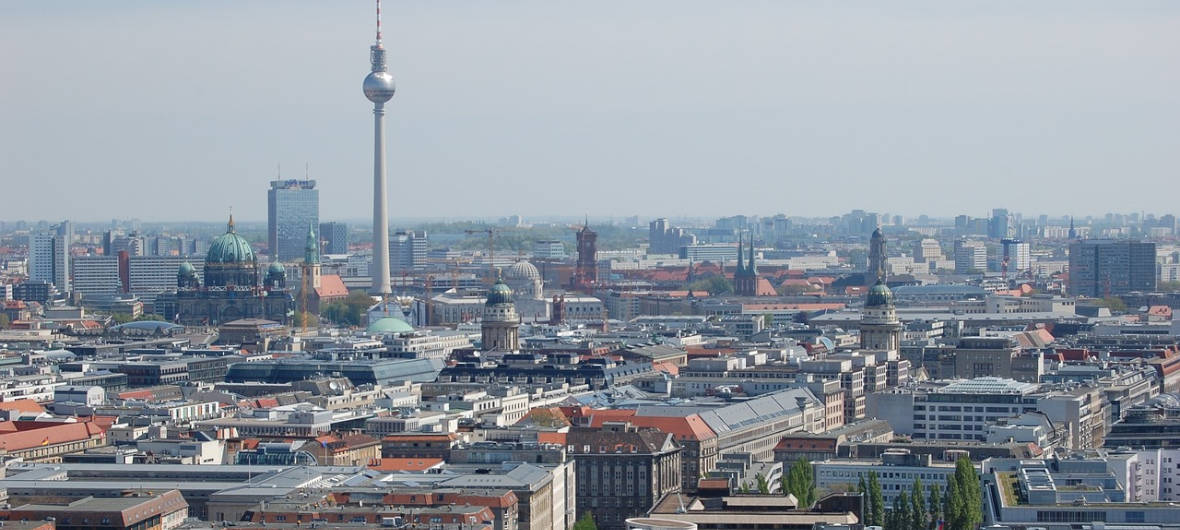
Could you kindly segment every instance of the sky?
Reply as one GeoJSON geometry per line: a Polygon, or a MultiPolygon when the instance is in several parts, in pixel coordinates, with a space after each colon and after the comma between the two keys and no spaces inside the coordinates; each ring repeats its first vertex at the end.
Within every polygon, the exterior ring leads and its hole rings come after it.
{"type": "MultiPolygon", "coordinates": [[[[386,0],[382,6],[385,43],[398,92],[386,108],[391,217],[461,218],[510,215],[695,216],[746,214],[835,215],[856,208],[915,216],[985,215],[992,208],[1055,215],[1177,211],[1180,174],[1180,1],[789,1],[605,0],[581,2],[546,0],[386,0]]],[[[241,219],[264,220],[268,180],[309,176],[319,182],[322,219],[363,219],[372,214],[372,113],[360,90],[374,33],[374,3],[360,0],[161,2],[157,0],[5,0],[0,12],[0,219],[70,219],[219,220],[231,209],[241,219]]]]}

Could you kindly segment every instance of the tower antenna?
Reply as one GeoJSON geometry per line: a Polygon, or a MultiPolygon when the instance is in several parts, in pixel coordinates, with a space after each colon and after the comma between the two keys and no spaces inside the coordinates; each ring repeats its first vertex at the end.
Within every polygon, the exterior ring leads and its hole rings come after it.
{"type": "Polygon", "coordinates": [[[376,44],[379,48],[382,43],[381,18],[381,4],[380,0],[376,0],[376,44]]]}

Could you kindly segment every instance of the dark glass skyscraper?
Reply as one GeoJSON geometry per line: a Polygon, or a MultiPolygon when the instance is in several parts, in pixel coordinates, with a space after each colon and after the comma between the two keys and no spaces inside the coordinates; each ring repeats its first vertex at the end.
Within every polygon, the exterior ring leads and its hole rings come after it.
{"type": "Polygon", "coordinates": [[[271,256],[283,261],[299,260],[303,257],[308,227],[319,225],[318,206],[318,190],[315,189],[316,180],[272,180],[268,192],[268,250],[271,256]]]}
{"type": "Polygon", "coordinates": [[[1075,296],[1104,297],[1110,295],[1118,295],[1133,291],[1150,291],[1156,288],[1155,264],[1156,250],[1154,243],[1119,240],[1098,239],[1094,240],[1077,240],[1070,244],[1069,269],[1069,294],[1075,296]]]}
{"type": "Polygon", "coordinates": [[[347,254],[349,249],[349,242],[348,225],[340,222],[324,222],[319,225],[320,238],[324,241],[323,253],[327,254],[347,254]]]}

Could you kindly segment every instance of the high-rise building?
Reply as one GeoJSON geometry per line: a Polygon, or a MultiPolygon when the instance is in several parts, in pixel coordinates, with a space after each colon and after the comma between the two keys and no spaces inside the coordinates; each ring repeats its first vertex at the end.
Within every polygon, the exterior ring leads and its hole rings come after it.
{"type": "Polygon", "coordinates": [[[677,254],[682,247],[693,245],[697,243],[697,237],[680,227],[672,227],[667,218],[659,218],[649,223],[649,254],[677,254]]]}
{"type": "Polygon", "coordinates": [[[325,222],[320,224],[319,228],[320,232],[320,238],[324,241],[323,250],[323,254],[347,254],[349,251],[349,240],[348,225],[340,222],[325,222]]]}
{"type": "Polygon", "coordinates": [[[114,255],[93,255],[76,257],[72,262],[73,291],[81,295],[84,301],[91,299],[114,296],[123,290],[119,272],[119,258],[114,255]]]}
{"type": "Polygon", "coordinates": [[[938,240],[930,238],[925,238],[914,241],[912,249],[914,262],[924,262],[942,259],[941,247],[938,240]]]}
{"type": "Polygon", "coordinates": [[[997,239],[1012,237],[1013,233],[1013,227],[1012,218],[1007,209],[993,209],[991,218],[988,227],[988,236],[997,239]]]}
{"type": "Polygon", "coordinates": [[[534,242],[532,253],[533,257],[537,259],[550,260],[560,260],[566,257],[564,245],[560,240],[540,240],[534,242]]]}
{"type": "Polygon", "coordinates": [[[1001,239],[1003,255],[1002,262],[1002,266],[1008,275],[1015,276],[1030,270],[1031,264],[1030,247],[1029,243],[1016,239],[1001,239]]]}
{"type": "Polygon", "coordinates": [[[281,260],[295,260],[303,256],[306,235],[309,224],[319,225],[319,196],[315,180],[288,179],[271,181],[268,193],[268,250],[271,256],[281,260]]]}
{"type": "Polygon", "coordinates": [[[68,220],[47,229],[34,232],[29,235],[29,246],[28,271],[30,279],[44,281],[50,283],[63,293],[68,293],[71,289],[70,266],[70,246],[73,240],[73,232],[72,225],[68,220]]]}
{"type": "Polygon", "coordinates": [[[1156,250],[1155,243],[1120,240],[1096,239],[1092,240],[1076,240],[1070,244],[1069,267],[1069,294],[1076,296],[1103,297],[1110,295],[1119,295],[1134,291],[1150,291],[1156,288],[1156,250]]]}
{"type": "Polygon", "coordinates": [[[408,271],[424,269],[427,263],[428,241],[426,232],[406,231],[398,231],[392,237],[388,244],[389,248],[388,258],[391,271],[403,272],[408,271]]]}
{"type": "Polygon", "coordinates": [[[984,242],[975,240],[956,240],[954,250],[955,272],[959,274],[980,273],[987,271],[987,250],[984,242]]]}

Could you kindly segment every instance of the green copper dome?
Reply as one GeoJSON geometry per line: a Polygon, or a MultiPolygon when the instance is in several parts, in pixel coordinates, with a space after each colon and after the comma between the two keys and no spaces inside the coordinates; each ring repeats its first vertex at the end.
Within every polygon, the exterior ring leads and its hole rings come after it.
{"type": "Polygon", "coordinates": [[[497,304],[512,303],[512,289],[500,279],[489,289],[487,300],[485,305],[489,306],[497,304]]]}
{"type": "Polygon", "coordinates": [[[268,274],[285,274],[285,268],[279,261],[274,261],[269,265],[268,270],[268,274]]]}
{"type": "Polygon", "coordinates": [[[206,256],[206,264],[223,264],[246,263],[255,262],[255,257],[252,248],[248,241],[235,233],[232,215],[227,225],[227,232],[214,240],[210,246],[206,256]]]}
{"type": "Polygon", "coordinates": [[[392,334],[413,332],[413,328],[406,322],[400,318],[392,317],[383,317],[371,323],[367,328],[367,333],[378,334],[392,334]]]}
{"type": "Polygon", "coordinates": [[[178,276],[187,277],[196,273],[195,267],[187,261],[184,261],[180,266],[178,272],[178,276]]]}
{"type": "Polygon", "coordinates": [[[880,280],[870,288],[867,295],[866,303],[866,307],[879,307],[893,305],[894,301],[893,294],[889,288],[880,280]]]}

